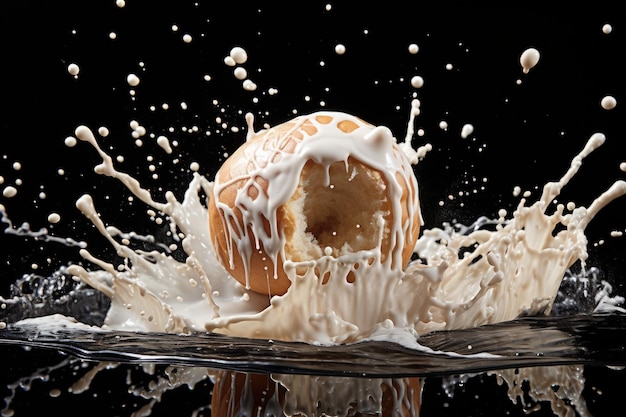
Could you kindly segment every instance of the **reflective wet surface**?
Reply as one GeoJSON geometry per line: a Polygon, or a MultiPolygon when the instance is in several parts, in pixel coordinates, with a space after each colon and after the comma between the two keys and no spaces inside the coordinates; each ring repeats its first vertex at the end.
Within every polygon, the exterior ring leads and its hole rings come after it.
{"type": "Polygon", "coordinates": [[[110,361],[124,363],[170,365],[189,367],[202,366],[235,371],[308,374],[312,375],[385,377],[396,376],[427,376],[447,374],[481,372],[497,369],[551,365],[584,364],[626,365],[626,348],[622,342],[626,337],[626,314],[616,313],[562,317],[536,317],[464,330],[435,332],[419,337],[418,342],[424,347],[422,351],[383,341],[365,341],[353,344],[329,346],[259,339],[240,338],[208,333],[186,335],[70,329],[64,327],[62,319],[58,319],[58,328],[37,325],[38,322],[10,325],[1,333],[0,344],[58,350],[88,361],[110,361]]]}
{"type": "Polygon", "coordinates": [[[41,330],[29,325],[11,325],[2,332],[1,344],[5,406],[4,415],[32,410],[33,404],[49,403],[49,407],[74,415],[88,402],[96,415],[132,414],[147,406],[155,416],[176,410],[179,415],[253,415],[262,409],[265,415],[456,415],[523,415],[525,409],[534,410],[532,415],[614,415],[612,409],[619,406],[619,394],[623,395],[626,358],[623,342],[626,316],[618,314],[549,318],[528,318],[480,328],[424,335],[419,341],[433,352],[421,352],[386,342],[366,342],[350,345],[328,347],[274,341],[242,339],[211,334],[191,335],[145,334],[115,332],[92,332],[65,328],[41,330]]]}

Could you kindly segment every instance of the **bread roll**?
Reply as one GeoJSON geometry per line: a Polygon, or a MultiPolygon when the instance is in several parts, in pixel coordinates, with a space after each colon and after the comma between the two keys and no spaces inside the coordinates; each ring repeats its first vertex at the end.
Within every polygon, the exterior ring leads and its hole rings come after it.
{"type": "Polygon", "coordinates": [[[411,165],[388,128],[374,126],[348,114],[337,112],[318,112],[299,117],[269,129],[254,133],[250,117],[247,141],[227,159],[216,175],[208,210],[211,237],[217,256],[232,276],[247,288],[259,293],[274,295],[284,295],[291,283],[284,269],[284,262],[302,263],[330,256],[350,263],[350,254],[371,251],[370,263],[379,262],[394,268],[404,268],[412,255],[421,225],[417,182],[411,165]]]}

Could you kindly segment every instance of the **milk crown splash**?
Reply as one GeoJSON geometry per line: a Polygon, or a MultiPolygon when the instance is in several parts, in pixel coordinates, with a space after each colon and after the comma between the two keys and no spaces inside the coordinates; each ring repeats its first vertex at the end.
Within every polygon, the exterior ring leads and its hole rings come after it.
{"type": "Polygon", "coordinates": [[[385,264],[368,264],[366,257],[353,256],[350,264],[325,254],[315,261],[315,266],[304,273],[294,273],[295,280],[285,295],[270,300],[239,285],[217,262],[209,236],[208,213],[199,198],[200,192],[213,196],[212,183],[195,173],[183,202],[177,202],[171,193],[167,194],[167,204],[157,202],[128,175],[114,169],[111,159],[100,149],[88,128],[77,128],[77,136],[93,145],[104,158],[96,172],[118,179],[147,204],[166,213],[185,234],[183,246],[189,258],[183,263],[161,253],[144,253],[116,244],[110,228],[105,228],[88,197],[81,198],[78,206],[129,262],[123,269],[98,260],[83,249],[80,254],[103,269],[90,272],[76,265],[69,268],[72,274],[113,298],[104,328],[179,332],[205,330],[245,337],[257,337],[325,344],[347,343],[365,339],[393,340],[420,348],[414,337],[435,330],[464,328],[514,319],[521,314],[540,314],[549,311],[563,276],[573,263],[587,258],[585,228],[597,213],[612,200],[626,193],[626,181],[617,181],[588,207],[567,208],[558,204],[552,214],[547,212],[554,200],[580,168],[584,158],[605,142],[604,134],[594,134],[560,180],[546,185],[541,199],[529,206],[523,198],[509,220],[503,216],[496,221],[495,231],[469,227],[457,229],[445,227],[424,230],[415,248],[420,258],[405,269],[391,269],[385,264]],[[357,267],[360,279],[350,284],[344,278],[357,267]],[[335,275],[327,281],[321,278],[329,270],[335,275]],[[468,247],[474,248],[470,254],[462,251],[468,247]]]}

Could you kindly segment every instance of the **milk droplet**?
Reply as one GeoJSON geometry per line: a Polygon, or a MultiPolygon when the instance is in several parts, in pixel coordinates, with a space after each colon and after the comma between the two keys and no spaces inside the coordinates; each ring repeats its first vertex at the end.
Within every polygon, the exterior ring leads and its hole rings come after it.
{"type": "Polygon", "coordinates": [[[413,54],[417,54],[419,50],[419,48],[417,44],[413,43],[409,45],[408,49],[409,53],[413,54]]]}
{"type": "Polygon", "coordinates": [[[237,79],[241,80],[245,80],[247,77],[247,71],[245,68],[241,67],[237,67],[234,71],[234,75],[237,79]]]}
{"type": "Polygon", "coordinates": [[[243,83],[243,88],[248,91],[252,91],[256,90],[257,86],[255,83],[248,79],[246,79],[243,83]]]}
{"type": "Polygon", "coordinates": [[[127,83],[132,87],[136,87],[138,84],[139,86],[140,81],[139,77],[135,74],[132,73],[127,76],[127,83]]]}
{"type": "Polygon", "coordinates": [[[126,7],[125,6],[125,0],[116,0],[116,6],[120,8],[126,7]]]}
{"type": "Polygon", "coordinates": [[[69,74],[75,76],[73,77],[77,77],[80,71],[80,67],[76,64],[74,63],[70,63],[72,64],[69,64],[67,69],[69,74]]]}
{"type": "Polygon", "coordinates": [[[110,133],[107,127],[102,126],[98,128],[98,134],[102,137],[107,137],[109,134],[110,133]]]}
{"type": "Polygon", "coordinates": [[[193,39],[191,35],[189,34],[184,34],[182,40],[186,43],[191,43],[193,39]]]}
{"type": "Polygon", "coordinates": [[[76,138],[82,141],[89,142],[95,142],[95,137],[94,137],[92,132],[91,131],[88,127],[84,125],[81,125],[76,128],[74,133],[76,138]]]}
{"type": "Polygon", "coordinates": [[[52,224],[58,223],[59,222],[61,218],[59,214],[55,212],[54,213],[50,213],[48,216],[48,222],[52,224]]]}
{"type": "Polygon", "coordinates": [[[614,108],[615,108],[616,104],[617,104],[616,99],[612,96],[606,96],[602,98],[601,103],[602,108],[606,110],[610,110],[614,108]]]}
{"type": "Polygon", "coordinates": [[[540,54],[538,50],[534,48],[528,48],[521,54],[520,59],[520,63],[523,69],[523,73],[527,74],[538,62],[540,57],[540,54]]]}
{"type": "Polygon", "coordinates": [[[420,88],[423,86],[424,82],[423,78],[420,76],[414,76],[413,78],[412,76],[411,83],[412,87],[416,88],[420,88]]]}
{"type": "Polygon", "coordinates": [[[236,64],[243,64],[247,61],[248,55],[247,57],[247,52],[241,47],[233,47],[231,50],[229,55],[236,64]]]}
{"type": "Polygon", "coordinates": [[[162,148],[169,154],[173,153],[172,152],[172,149],[170,145],[169,139],[165,136],[159,136],[157,139],[157,144],[162,148]]]}
{"type": "Polygon", "coordinates": [[[621,171],[626,172],[626,162],[621,162],[619,166],[621,171]]]}
{"type": "Polygon", "coordinates": [[[76,146],[77,142],[77,140],[75,137],[69,136],[67,137],[66,137],[64,141],[65,145],[69,147],[73,147],[76,146]]]}
{"type": "Polygon", "coordinates": [[[11,186],[7,186],[3,191],[3,196],[9,198],[13,197],[17,194],[17,190],[15,187],[11,186]]]}
{"type": "Polygon", "coordinates": [[[446,121],[442,120],[439,124],[439,128],[443,130],[447,130],[448,126],[448,123],[446,121]]]}
{"type": "Polygon", "coordinates": [[[461,132],[461,136],[464,140],[466,138],[473,133],[474,129],[473,125],[469,124],[465,124],[462,128],[461,132]]]}
{"type": "Polygon", "coordinates": [[[607,23],[602,26],[602,30],[604,34],[608,34],[612,32],[612,27],[611,25],[607,23]]]}
{"type": "Polygon", "coordinates": [[[345,54],[346,50],[345,46],[342,44],[338,44],[335,46],[335,50],[336,54],[341,55],[345,54]]]}

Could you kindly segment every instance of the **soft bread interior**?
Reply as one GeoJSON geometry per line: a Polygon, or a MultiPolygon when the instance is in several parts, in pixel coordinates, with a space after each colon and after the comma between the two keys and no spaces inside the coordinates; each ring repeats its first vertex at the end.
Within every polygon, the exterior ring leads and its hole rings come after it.
{"type": "Polygon", "coordinates": [[[326,166],[309,160],[302,171],[300,183],[297,190],[285,207],[288,218],[284,230],[286,240],[285,253],[287,260],[296,261],[304,261],[317,259],[324,254],[338,256],[363,250],[370,250],[381,246],[381,236],[383,241],[387,240],[390,211],[385,182],[380,173],[349,157],[347,165],[343,160],[326,166]]]}

